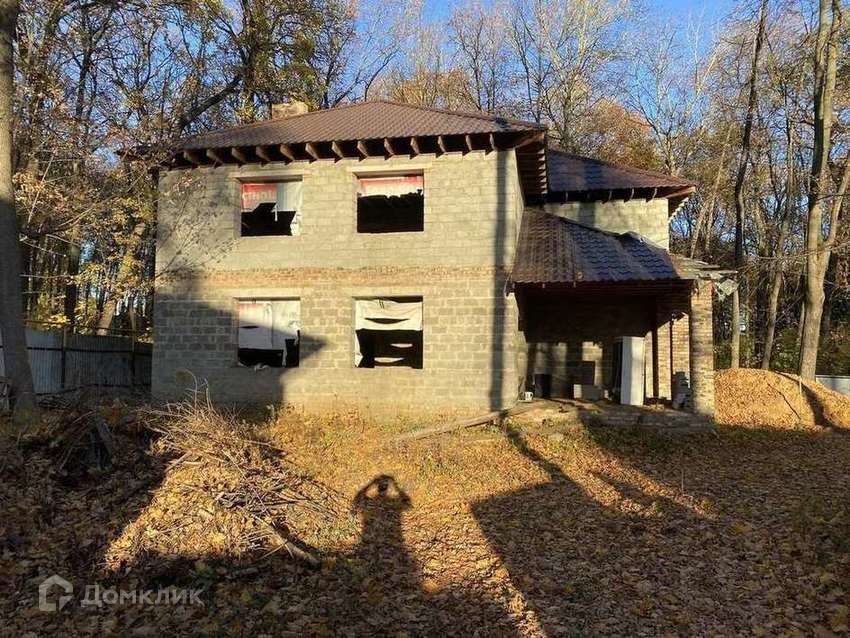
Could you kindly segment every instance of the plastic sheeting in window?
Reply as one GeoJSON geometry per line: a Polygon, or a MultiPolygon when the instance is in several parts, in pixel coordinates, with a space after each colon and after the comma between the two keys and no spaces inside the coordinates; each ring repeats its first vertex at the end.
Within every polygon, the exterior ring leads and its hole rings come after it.
{"type": "Polygon", "coordinates": [[[240,348],[272,350],[286,350],[285,339],[297,340],[300,329],[300,300],[292,299],[289,300],[262,300],[240,301],[237,308],[239,321],[238,344],[240,348]]]}

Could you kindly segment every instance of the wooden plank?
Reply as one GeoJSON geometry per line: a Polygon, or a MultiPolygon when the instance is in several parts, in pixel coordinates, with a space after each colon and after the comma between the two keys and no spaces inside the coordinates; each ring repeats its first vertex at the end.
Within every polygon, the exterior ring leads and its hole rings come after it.
{"type": "Polygon", "coordinates": [[[215,163],[219,164],[223,164],[225,163],[221,156],[216,150],[212,149],[207,149],[205,152],[206,156],[210,159],[215,163]]]}
{"type": "Polygon", "coordinates": [[[232,147],[230,152],[232,156],[236,159],[239,164],[246,164],[250,162],[247,157],[243,151],[236,147],[232,147]]]}
{"type": "Polygon", "coordinates": [[[262,159],[265,162],[269,163],[274,161],[270,156],[267,151],[265,147],[261,146],[256,146],[255,151],[256,155],[262,159]]]}
{"type": "Polygon", "coordinates": [[[203,164],[203,162],[200,157],[195,151],[191,150],[186,150],[183,152],[183,156],[187,161],[196,166],[199,166],[203,164]]]}
{"type": "Polygon", "coordinates": [[[295,156],[291,148],[288,144],[281,144],[279,147],[281,154],[291,162],[295,161],[295,156]]]}
{"type": "Polygon", "coordinates": [[[305,145],[305,151],[315,160],[320,160],[321,157],[313,143],[307,142],[305,145]]]}

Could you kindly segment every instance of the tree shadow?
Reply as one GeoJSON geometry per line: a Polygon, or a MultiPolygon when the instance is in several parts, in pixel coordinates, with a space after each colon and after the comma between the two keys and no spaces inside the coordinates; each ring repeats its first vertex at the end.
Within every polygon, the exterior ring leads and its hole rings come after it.
{"type": "Polygon", "coordinates": [[[850,477],[836,469],[836,459],[850,453],[845,436],[835,448],[811,433],[721,428],[720,434],[676,436],[589,427],[584,436],[599,453],[567,470],[517,432],[508,431],[508,439],[518,452],[548,477],[540,484],[486,498],[473,504],[472,511],[493,550],[498,554],[545,635],[628,635],[640,630],[650,634],[734,633],[764,626],[790,627],[800,615],[777,621],[774,614],[788,601],[796,601],[807,625],[829,622],[830,603],[850,582],[847,495],[850,491],[850,477]]]}
{"type": "MultiPolygon", "coordinates": [[[[527,606],[533,613],[544,635],[582,635],[608,632],[605,624],[607,607],[590,604],[599,594],[600,587],[629,587],[624,583],[614,583],[609,572],[614,567],[608,557],[634,530],[640,519],[637,515],[626,516],[600,503],[564,472],[560,466],[530,446],[521,433],[508,429],[507,438],[520,455],[543,471],[549,477],[544,483],[481,500],[472,505],[472,512],[492,548],[507,568],[513,585],[521,592],[527,606]]],[[[607,629],[616,633],[616,624],[607,629]]],[[[633,492],[631,497],[643,497],[633,492]]]]}
{"type": "Polygon", "coordinates": [[[836,434],[849,435],[850,431],[840,423],[837,422],[830,417],[824,403],[812,389],[808,386],[808,382],[801,382],[796,378],[789,374],[785,373],[777,373],[784,377],[797,384],[803,397],[814,415],[815,420],[815,424],[831,429],[836,434]]]}

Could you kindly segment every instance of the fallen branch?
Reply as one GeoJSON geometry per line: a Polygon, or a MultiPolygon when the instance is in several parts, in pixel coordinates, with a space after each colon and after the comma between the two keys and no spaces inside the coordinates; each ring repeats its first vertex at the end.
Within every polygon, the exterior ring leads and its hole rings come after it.
{"type": "Polygon", "coordinates": [[[518,404],[512,407],[487,413],[476,417],[407,432],[392,438],[393,442],[399,443],[417,440],[494,422],[500,423],[506,418],[524,413],[540,407],[540,402],[518,404]]]}
{"type": "MultiPolygon", "coordinates": [[[[797,425],[800,425],[804,424],[804,420],[798,411],[794,407],[789,400],[781,390],[772,384],[768,382],[768,386],[776,392],[783,399],[790,410],[794,413],[797,418],[797,425]]],[[[800,388],[800,393],[802,397],[802,382],[800,388]]]]}

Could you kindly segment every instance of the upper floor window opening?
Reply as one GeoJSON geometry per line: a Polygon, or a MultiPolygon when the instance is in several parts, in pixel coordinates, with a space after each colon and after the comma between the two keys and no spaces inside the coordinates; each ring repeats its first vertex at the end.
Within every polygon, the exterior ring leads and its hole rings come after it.
{"type": "Polygon", "coordinates": [[[420,232],[424,230],[424,176],[420,174],[405,174],[401,175],[358,177],[357,204],[357,233],[420,232]]]}
{"type": "Polygon", "coordinates": [[[298,180],[288,180],[290,181],[241,183],[241,236],[290,236],[299,235],[301,231],[302,182],[298,180]]]}

